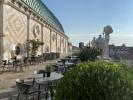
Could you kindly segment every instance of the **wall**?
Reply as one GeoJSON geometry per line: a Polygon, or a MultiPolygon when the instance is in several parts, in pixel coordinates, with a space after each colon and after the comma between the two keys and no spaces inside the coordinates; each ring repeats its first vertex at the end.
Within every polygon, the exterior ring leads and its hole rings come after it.
{"type": "Polygon", "coordinates": [[[64,50],[65,47],[67,47],[67,42],[63,35],[58,34],[52,30],[51,27],[47,26],[47,23],[37,22],[38,19],[34,16],[27,17],[27,15],[29,16],[29,12],[25,13],[26,12],[21,12],[21,10],[24,11],[24,9],[23,8],[19,9],[19,6],[15,7],[16,5],[13,7],[12,7],[7,4],[4,5],[4,9],[3,10],[3,6],[0,2],[0,34],[3,34],[4,32],[4,35],[0,36],[0,59],[5,59],[5,58],[10,59],[11,57],[11,48],[12,44],[16,45],[19,43],[21,43],[23,45],[27,40],[28,39],[34,39],[36,38],[43,41],[44,43],[43,49],[40,48],[38,54],[40,54],[44,52],[55,52],[66,53],[67,50],[64,50]],[[38,26],[38,30],[34,30],[36,26],[37,28],[38,26]],[[30,18],[29,23],[28,22],[28,18],[30,18]],[[51,30],[51,35],[50,34],[50,28],[51,30]],[[4,58],[2,58],[3,54],[4,56],[4,58]],[[53,36],[55,37],[53,40],[53,36]],[[50,35],[51,37],[51,39],[50,40],[50,35]],[[51,51],[50,49],[51,46],[51,51]],[[28,14],[26,15],[24,14],[28,14]],[[42,27],[43,25],[43,29],[42,27]]]}
{"type": "Polygon", "coordinates": [[[33,39],[37,38],[37,39],[41,40],[41,25],[34,20],[32,19],[30,19],[30,30],[29,39],[33,39]],[[33,28],[38,27],[39,29],[40,30],[36,30],[33,28]],[[35,31],[35,32],[34,33],[34,31],[35,31]]]}
{"type": "Polygon", "coordinates": [[[64,38],[62,36],[61,38],[61,53],[63,53],[64,42],[64,38]]]}
{"type": "Polygon", "coordinates": [[[5,34],[4,38],[3,43],[4,41],[3,45],[4,43],[4,58],[11,58],[10,52],[11,48],[12,43],[13,44],[17,45],[19,43],[23,44],[27,39],[27,16],[15,9],[10,6],[6,5],[5,6],[5,12],[4,19],[5,17],[4,26],[4,36],[5,34]]]}
{"type": "Polygon", "coordinates": [[[43,27],[43,37],[44,47],[43,45],[44,49],[43,49],[45,53],[51,52],[50,51],[50,29],[49,29],[45,27],[43,27]]]}
{"type": "MultiPolygon", "coordinates": [[[[41,42],[41,24],[40,24],[34,20],[32,19],[30,19],[29,26],[30,24],[29,29],[29,38],[30,40],[35,39],[39,39],[41,42]]],[[[41,47],[40,47],[37,53],[39,55],[41,55],[42,54],[41,49],[41,47]]]]}
{"type": "Polygon", "coordinates": [[[66,40],[66,53],[68,53],[68,40],[66,38],[65,42],[66,40]]]}
{"type": "Polygon", "coordinates": [[[61,35],[57,34],[57,51],[59,54],[61,50],[60,45],[61,40],[60,42],[60,36],[61,35]]]}
{"type": "Polygon", "coordinates": [[[52,31],[51,38],[51,52],[56,52],[56,33],[52,31]]]}

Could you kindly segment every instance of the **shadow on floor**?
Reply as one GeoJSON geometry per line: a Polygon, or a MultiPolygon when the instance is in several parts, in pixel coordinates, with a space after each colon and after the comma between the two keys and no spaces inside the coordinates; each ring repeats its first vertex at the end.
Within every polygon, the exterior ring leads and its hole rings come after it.
{"type": "Polygon", "coordinates": [[[14,90],[10,91],[5,91],[7,92],[2,91],[2,93],[0,90],[0,100],[15,100],[15,99],[17,92],[14,90]]]}

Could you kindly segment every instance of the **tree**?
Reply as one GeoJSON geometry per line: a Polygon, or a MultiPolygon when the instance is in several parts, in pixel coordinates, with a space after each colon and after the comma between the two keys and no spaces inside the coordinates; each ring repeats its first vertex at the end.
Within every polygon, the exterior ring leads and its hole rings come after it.
{"type": "Polygon", "coordinates": [[[29,47],[29,51],[31,55],[35,56],[36,55],[38,50],[40,46],[44,45],[44,43],[38,40],[40,39],[35,40],[37,39],[35,39],[31,40],[29,40],[29,45],[30,43],[29,47]]]}
{"type": "Polygon", "coordinates": [[[91,61],[95,61],[97,57],[97,56],[101,54],[100,51],[97,50],[97,49],[89,47],[85,47],[87,48],[82,49],[79,54],[78,57],[79,57],[81,61],[89,61],[87,60],[91,61]]]}

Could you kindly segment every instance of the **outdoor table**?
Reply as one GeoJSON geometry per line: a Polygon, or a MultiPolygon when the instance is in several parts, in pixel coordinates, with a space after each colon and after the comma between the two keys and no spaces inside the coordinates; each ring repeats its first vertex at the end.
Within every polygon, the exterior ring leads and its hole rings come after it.
{"type": "MultiPolygon", "coordinates": [[[[65,63],[65,67],[67,67],[73,65],[74,65],[74,63],[67,61],[65,63]]],[[[63,62],[59,61],[58,60],[57,65],[63,66],[64,65],[63,62]]]]}
{"type": "Polygon", "coordinates": [[[65,62],[65,68],[67,66],[68,67],[74,65],[74,63],[70,62],[66,61],[68,62],[65,62]]]}
{"type": "Polygon", "coordinates": [[[39,84],[50,81],[58,80],[62,78],[64,76],[62,74],[54,72],[51,72],[51,73],[50,77],[43,77],[43,74],[36,74],[35,77],[37,83],[39,84]]]}
{"type": "MultiPolygon", "coordinates": [[[[51,73],[50,77],[43,77],[43,74],[36,74],[35,76],[35,80],[38,85],[39,90],[40,90],[40,86],[44,84],[45,84],[49,85],[47,84],[52,83],[52,81],[58,80],[62,78],[64,76],[62,74],[54,72],[51,72],[51,73]]],[[[46,91],[46,100],[47,100],[48,93],[46,91]]],[[[39,98],[39,93],[38,96],[39,98]]]]}

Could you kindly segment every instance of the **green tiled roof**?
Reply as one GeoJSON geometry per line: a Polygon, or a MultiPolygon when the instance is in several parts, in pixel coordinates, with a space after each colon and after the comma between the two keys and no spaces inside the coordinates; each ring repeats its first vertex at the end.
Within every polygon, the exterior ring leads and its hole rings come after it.
{"type": "Polygon", "coordinates": [[[41,0],[21,0],[36,12],[42,17],[49,23],[53,25],[55,28],[64,33],[64,30],[60,22],[59,21],[54,15],[48,8],[41,0]]]}

